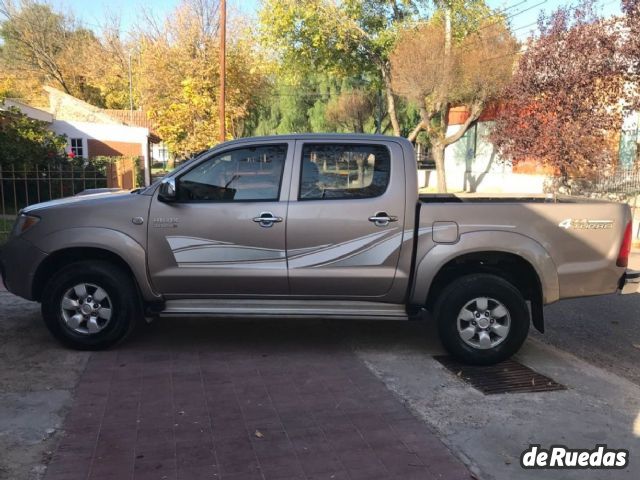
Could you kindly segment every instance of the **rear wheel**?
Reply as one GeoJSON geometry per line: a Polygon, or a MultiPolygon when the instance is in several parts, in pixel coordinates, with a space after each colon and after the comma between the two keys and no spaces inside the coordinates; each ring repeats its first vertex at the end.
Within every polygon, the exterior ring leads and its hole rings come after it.
{"type": "Polygon", "coordinates": [[[435,309],[435,315],[441,340],[448,352],[459,360],[471,364],[493,364],[507,359],[519,350],[528,335],[530,317],[526,302],[519,290],[507,281],[497,276],[488,274],[474,274],[459,278],[446,287],[438,298],[435,309]]]}
{"type": "Polygon", "coordinates": [[[126,337],[132,330],[141,311],[137,288],[130,276],[120,268],[104,261],[83,261],[66,266],[54,274],[45,287],[42,300],[42,314],[46,326],[59,341],[72,348],[86,350],[97,350],[107,348],[126,337]]]}

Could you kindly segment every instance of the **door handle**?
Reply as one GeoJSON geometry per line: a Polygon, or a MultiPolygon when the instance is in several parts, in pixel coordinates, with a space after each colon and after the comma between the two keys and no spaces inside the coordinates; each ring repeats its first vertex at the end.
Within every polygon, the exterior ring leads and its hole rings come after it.
{"type": "Polygon", "coordinates": [[[274,216],[271,212],[263,212],[257,217],[253,217],[253,222],[259,223],[261,227],[269,228],[275,223],[279,223],[283,221],[283,218],[274,216]]]}
{"type": "Polygon", "coordinates": [[[378,212],[373,216],[369,217],[369,221],[373,222],[377,227],[387,226],[391,222],[395,222],[399,219],[395,216],[391,216],[384,212],[378,212]]]}

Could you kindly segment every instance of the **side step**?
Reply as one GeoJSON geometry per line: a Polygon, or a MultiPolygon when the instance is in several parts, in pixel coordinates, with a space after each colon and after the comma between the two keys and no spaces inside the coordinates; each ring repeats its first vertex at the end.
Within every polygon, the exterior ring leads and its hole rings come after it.
{"type": "Polygon", "coordinates": [[[160,316],[195,316],[218,317],[305,318],[339,318],[362,319],[400,320],[407,320],[408,316],[404,305],[372,302],[354,301],[283,300],[209,299],[182,299],[166,301],[165,309],[160,312],[160,316]]]}

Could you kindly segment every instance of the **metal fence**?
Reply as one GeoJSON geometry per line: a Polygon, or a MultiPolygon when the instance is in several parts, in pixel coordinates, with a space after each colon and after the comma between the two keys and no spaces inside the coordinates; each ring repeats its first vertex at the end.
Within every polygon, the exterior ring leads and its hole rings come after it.
{"type": "Polygon", "coordinates": [[[613,172],[605,173],[601,173],[597,175],[590,188],[594,193],[615,194],[636,195],[640,193],[640,169],[636,168],[628,168],[626,169],[619,169],[613,172]]]}
{"type": "Polygon", "coordinates": [[[25,207],[33,204],[74,195],[88,189],[107,187],[107,178],[105,168],[92,165],[52,164],[43,164],[24,167],[8,166],[0,166],[0,244],[4,241],[8,235],[19,211],[25,207]]]}
{"type": "Polygon", "coordinates": [[[416,160],[418,169],[431,170],[435,170],[436,167],[433,158],[429,152],[419,151],[421,152],[416,152],[416,160]]]}

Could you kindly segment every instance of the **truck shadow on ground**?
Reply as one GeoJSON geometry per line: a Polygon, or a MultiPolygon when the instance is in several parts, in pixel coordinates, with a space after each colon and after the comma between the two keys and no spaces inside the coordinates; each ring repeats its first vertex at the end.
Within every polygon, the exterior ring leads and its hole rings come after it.
{"type": "Polygon", "coordinates": [[[259,320],[193,318],[162,318],[140,329],[128,340],[116,348],[123,350],[146,348],[170,349],[175,351],[187,349],[206,350],[214,348],[225,350],[244,349],[248,354],[273,351],[308,352],[324,352],[328,354],[343,350],[349,351],[356,346],[371,348],[394,348],[413,349],[428,353],[438,354],[443,351],[437,336],[435,325],[430,320],[402,321],[335,320],[315,319],[259,320]]]}

